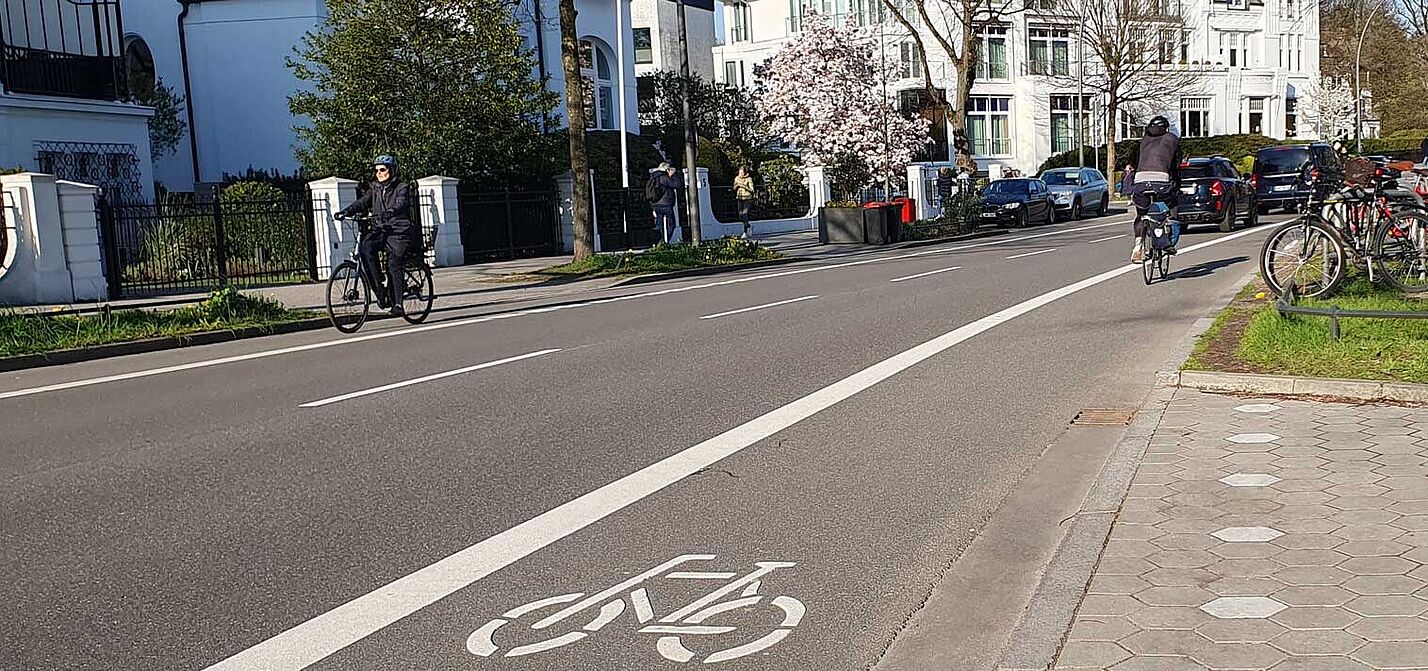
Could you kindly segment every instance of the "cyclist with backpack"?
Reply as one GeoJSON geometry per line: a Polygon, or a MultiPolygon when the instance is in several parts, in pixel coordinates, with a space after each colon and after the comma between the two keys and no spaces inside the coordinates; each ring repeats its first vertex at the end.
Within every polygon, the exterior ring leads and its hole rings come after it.
{"type": "Polygon", "coordinates": [[[675,217],[676,196],[681,184],[674,167],[664,161],[659,166],[656,172],[652,173],[645,187],[645,198],[652,208],[656,224],[661,230],[667,242],[674,243],[679,241],[680,233],[675,217]]]}

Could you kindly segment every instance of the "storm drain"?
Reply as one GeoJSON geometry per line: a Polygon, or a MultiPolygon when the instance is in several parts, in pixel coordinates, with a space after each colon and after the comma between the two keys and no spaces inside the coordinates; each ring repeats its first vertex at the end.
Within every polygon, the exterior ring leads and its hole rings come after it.
{"type": "Polygon", "coordinates": [[[1080,411],[1073,419],[1071,423],[1075,425],[1104,426],[1128,425],[1135,413],[1135,409],[1117,408],[1088,408],[1080,411]]]}

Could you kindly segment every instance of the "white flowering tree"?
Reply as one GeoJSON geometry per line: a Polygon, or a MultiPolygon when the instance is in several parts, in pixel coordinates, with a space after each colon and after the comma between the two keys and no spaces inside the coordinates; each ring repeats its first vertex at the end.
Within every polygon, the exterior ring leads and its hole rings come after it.
{"type": "Polygon", "coordinates": [[[851,190],[889,179],[896,185],[905,179],[906,167],[930,141],[928,121],[904,117],[883,94],[883,77],[869,34],[862,30],[836,28],[822,17],[811,13],[804,18],[802,33],[779,51],[768,62],[762,74],[756,102],[757,110],[771,133],[801,151],[802,165],[827,167],[841,197],[851,190]]]}
{"type": "Polygon", "coordinates": [[[1321,139],[1328,140],[1347,137],[1353,133],[1355,114],[1355,104],[1353,92],[1346,81],[1326,76],[1310,83],[1306,90],[1309,104],[1307,110],[1313,121],[1315,129],[1321,139]]]}

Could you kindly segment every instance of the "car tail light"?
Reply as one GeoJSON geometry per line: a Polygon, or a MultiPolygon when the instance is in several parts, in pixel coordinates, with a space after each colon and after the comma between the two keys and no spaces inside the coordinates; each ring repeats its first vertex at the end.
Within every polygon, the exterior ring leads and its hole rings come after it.
{"type": "Polygon", "coordinates": [[[1310,171],[1310,175],[1311,181],[1318,181],[1320,177],[1320,170],[1317,168],[1315,168],[1310,171]]]}
{"type": "Polygon", "coordinates": [[[1188,161],[1182,161],[1179,167],[1183,168],[1187,168],[1191,166],[1190,165],[1188,161]]]}
{"type": "Polygon", "coordinates": [[[1259,176],[1254,174],[1250,175],[1250,182],[1253,187],[1257,188],[1258,186],[1259,176]]]}
{"type": "Polygon", "coordinates": [[[1217,212],[1223,208],[1225,192],[1223,182],[1219,180],[1215,180],[1210,185],[1209,192],[1214,201],[1214,207],[1217,212]]]}

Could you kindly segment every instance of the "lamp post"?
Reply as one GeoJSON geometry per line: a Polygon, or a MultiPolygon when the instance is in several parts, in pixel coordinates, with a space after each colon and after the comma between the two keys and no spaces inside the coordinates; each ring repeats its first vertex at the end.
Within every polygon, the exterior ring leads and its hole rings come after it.
{"type": "Polygon", "coordinates": [[[1085,129],[1083,105],[1084,73],[1084,4],[1078,4],[1078,24],[1077,35],[1078,57],[1077,91],[1075,109],[1076,116],[1075,120],[1076,138],[1078,158],[1078,167],[1085,168],[1084,159],[1085,129]]]}
{"type": "Polygon", "coordinates": [[[1362,142],[1362,136],[1363,110],[1360,67],[1361,55],[1363,44],[1367,31],[1372,19],[1382,6],[1381,2],[1376,4],[1369,9],[1369,13],[1366,18],[1358,40],[1355,58],[1355,128],[1356,152],[1361,155],[1363,151],[1362,142]]]}

